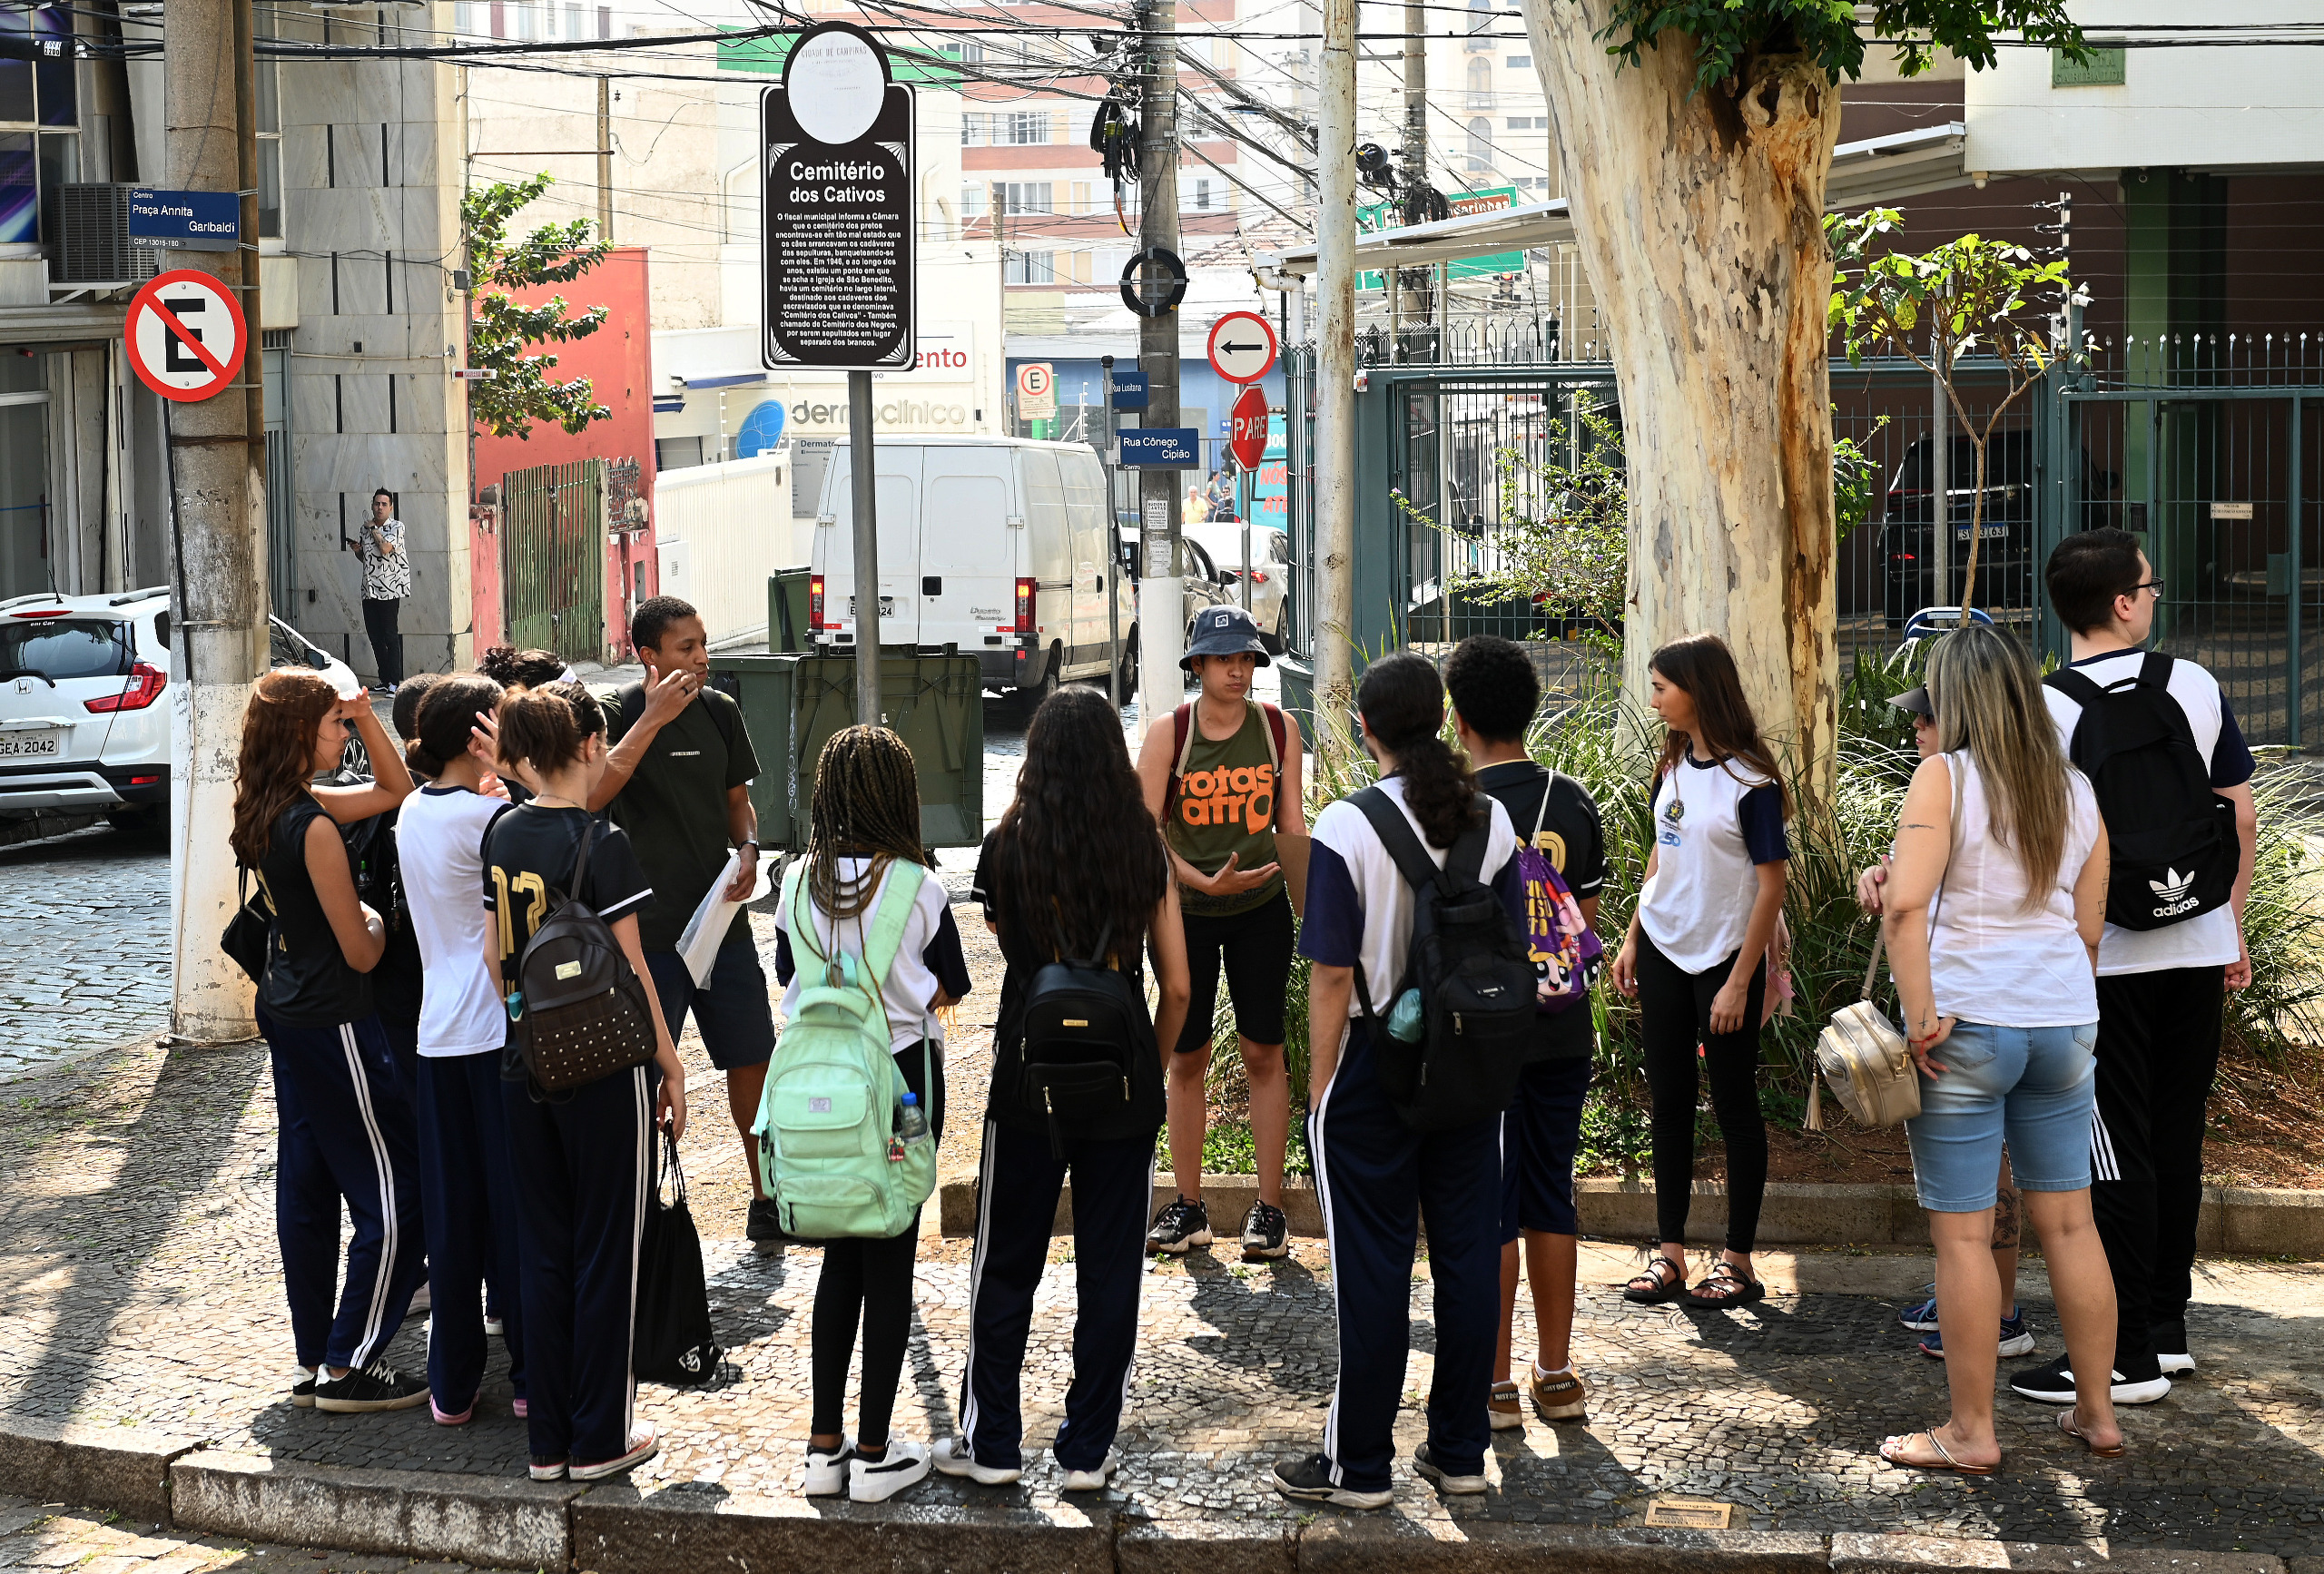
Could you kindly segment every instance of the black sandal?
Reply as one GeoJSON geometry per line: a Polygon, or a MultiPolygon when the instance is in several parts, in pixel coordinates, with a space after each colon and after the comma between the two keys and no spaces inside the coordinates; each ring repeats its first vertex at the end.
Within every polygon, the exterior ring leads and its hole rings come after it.
{"type": "Polygon", "coordinates": [[[1709,1308],[1723,1308],[1757,1303],[1765,1297],[1765,1286],[1760,1282],[1748,1278],[1730,1262],[1721,1258],[1706,1278],[1685,1294],[1689,1304],[1709,1308]]]}
{"type": "Polygon", "coordinates": [[[1633,1303],[1659,1304],[1674,1301],[1685,1293],[1684,1269],[1667,1257],[1657,1254],[1648,1268],[1630,1279],[1623,1291],[1623,1299],[1633,1303]]]}

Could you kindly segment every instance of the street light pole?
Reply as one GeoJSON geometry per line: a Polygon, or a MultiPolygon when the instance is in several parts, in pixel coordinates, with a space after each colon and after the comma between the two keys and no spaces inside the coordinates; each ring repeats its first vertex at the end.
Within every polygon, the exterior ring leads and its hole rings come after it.
{"type": "Polygon", "coordinates": [[[1319,613],[1314,630],[1318,746],[1328,750],[1340,740],[1353,697],[1353,635],[1355,418],[1354,403],[1355,100],[1358,0],[1324,0],[1320,74],[1317,388],[1317,451],[1315,457],[1319,613]]]}

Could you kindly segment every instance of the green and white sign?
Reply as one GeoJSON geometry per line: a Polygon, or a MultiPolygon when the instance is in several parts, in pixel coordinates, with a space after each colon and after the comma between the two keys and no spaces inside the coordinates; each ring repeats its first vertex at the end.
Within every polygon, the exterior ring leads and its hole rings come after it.
{"type": "MultiPolygon", "coordinates": [[[[1523,271],[1526,255],[1521,250],[1456,260],[1450,266],[1453,280],[1470,279],[1523,271]]],[[[1516,192],[1512,186],[1448,195],[1447,202],[1452,217],[1504,210],[1515,206],[1516,192]]],[[[1360,232],[1368,233],[1401,227],[1395,219],[1396,203],[1385,202],[1357,207],[1356,215],[1360,232]]],[[[1358,271],[1354,286],[1359,291],[1384,290],[1385,280],[1382,271],[1358,271]]]]}

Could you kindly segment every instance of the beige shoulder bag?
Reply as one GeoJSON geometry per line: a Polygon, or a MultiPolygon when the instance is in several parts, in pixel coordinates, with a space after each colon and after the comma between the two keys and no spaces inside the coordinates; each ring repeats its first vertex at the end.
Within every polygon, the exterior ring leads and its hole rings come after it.
{"type": "MultiPolygon", "coordinates": [[[[1872,999],[1885,949],[1885,934],[1877,929],[1859,1000],[1837,1010],[1817,1039],[1815,1053],[1822,1081],[1812,1078],[1806,1125],[1809,1130],[1822,1130],[1820,1097],[1824,1082],[1856,1124],[1871,1130],[1892,1126],[1918,1115],[1922,1109],[1917,1070],[1903,1034],[1872,999]]],[[[1948,849],[1958,840],[1962,797],[1960,767],[1947,761],[1954,792],[1948,849]]],[[[1932,929],[1944,895],[1941,883],[1932,915],[1932,929]]]]}

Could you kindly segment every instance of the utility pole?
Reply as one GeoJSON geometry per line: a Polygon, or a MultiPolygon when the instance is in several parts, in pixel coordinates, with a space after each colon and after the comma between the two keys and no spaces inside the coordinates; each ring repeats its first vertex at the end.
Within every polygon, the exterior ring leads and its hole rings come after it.
{"type": "Polygon", "coordinates": [[[598,239],[608,241],[613,238],[611,103],[610,77],[600,74],[596,83],[596,169],[598,239]]]}
{"type": "MultiPolygon", "coordinates": [[[[211,1042],[245,1038],[255,1031],[252,986],[217,943],[237,904],[235,860],[230,845],[235,763],[250,685],[266,669],[268,653],[261,425],[251,425],[250,385],[261,381],[255,198],[245,194],[241,202],[241,247],[233,252],[186,251],[177,261],[212,273],[240,295],[249,331],[237,386],[202,401],[164,407],[177,596],[172,622],[172,948],[173,1032],[183,1040],[211,1042]]],[[[182,190],[254,193],[256,183],[251,0],[174,0],[163,50],[169,183],[182,190]]]]}
{"type": "MultiPolygon", "coordinates": [[[[1140,471],[1141,577],[1139,589],[1141,723],[1171,713],[1184,697],[1184,683],[1179,663],[1185,644],[1182,532],[1178,471],[1146,466],[1140,471]]],[[[1139,172],[1141,250],[1162,248],[1177,255],[1180,245],[1177,182],[1178,156],[1175,106],[1177,64],[1174,0],[1140,0],[1137,15],[1148,79],[1140,118],[1139,172]]],[[[1139,360],[1149,384],[1143,425],[1158,428],[1179,426],[1179,325],[1175,306],[1156,316],[1141,316],[1139,360]]]]}
{"type": "Polygon", "coordinates": [[[1101,356],[1101,403],[1103,424],[1099,452],[1106,479],[1105,497],[1108,562],[1099,585],[1106,595],[1108,635],[1108,702],[1118,713],[1127,698],[1122,692],[1119,584],[1122,568],[1117,507],[1117,468],[1118,448],[1113,394],[1113,355],[1101,356]]]}
{"type": "Polygon", "coordinates": [[[1324,0],[1320,76],[1317,386],[1317,451],[1315,457],[1319,615],[1315,625],[1316,727],[1319,750],[1354,748],[1347,720],[1352,704],[1355,432],[1354,409],[1355,96],[1358,0],[1324,0]]]}
{"type": "MultiPolygon", "coordinates": [[[[1429,217],[1426,206],[1426,18],[1423,0],[1405,0],[1403,66],[1404,120],[1403,136],[1401,181],[1403,197],[1402,221],[1407,225],[1425,222],[1429,217]]],[[[1400,270],[1397,280],[1402,324],[1428,324],[1431,305],[1425,285],[1413,283],[1428,276],[1419,270],[1400,270]]],[[[1400,334],[1392,352],[1392,359],[1402,363],[1416,359],[1407,353],[1400,334]]]]}

